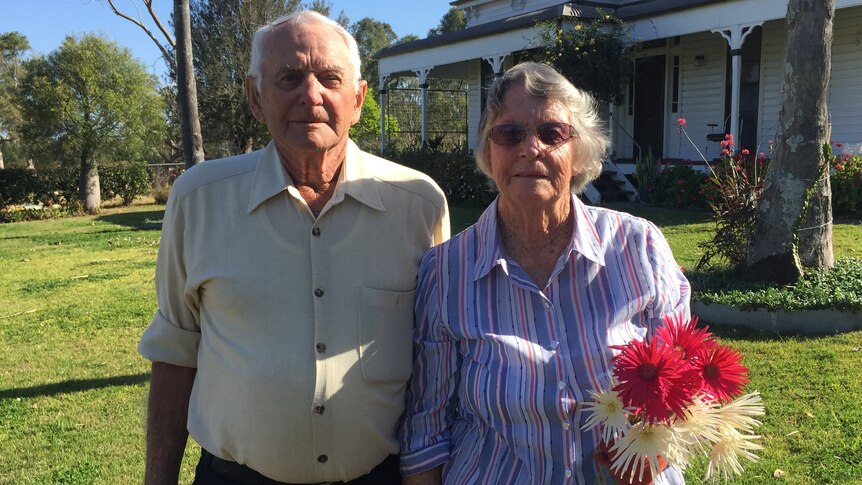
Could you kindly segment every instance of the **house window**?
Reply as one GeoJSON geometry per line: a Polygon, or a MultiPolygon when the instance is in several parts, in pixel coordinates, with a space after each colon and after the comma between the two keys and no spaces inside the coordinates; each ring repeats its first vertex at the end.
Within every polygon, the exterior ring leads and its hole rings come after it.
{"type": "Polygon", "coordinates": [[[674,114],[679,112],[680,77],[680,56],[673,56],[672,67],[672,97],[671,110],[674,114]]]}

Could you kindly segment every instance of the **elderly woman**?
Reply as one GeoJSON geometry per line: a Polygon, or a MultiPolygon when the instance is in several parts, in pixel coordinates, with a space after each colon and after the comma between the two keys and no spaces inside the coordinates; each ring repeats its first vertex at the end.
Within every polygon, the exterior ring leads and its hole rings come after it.
{"type": "MultiPolygon", "coordinates": [[[[408,484],[604,484],[608,475],[592,457],[600,440],[598,430],[581,431],[588,415],[582,408],[590,389],[607,386],[611,372],[609,346],[645,336],[666,315],[689,317],[689,287],[659,229],[646,220],[604,208],[585,206],[575,195],[599,175],[607,144],[593,101],[551,67],[525,62],[509,70],[492,85],[481,123],[476,157],[479,168],[492,180],[500,194],[473,226],[427,253],[421,265],[416,307],[415,363],[402,430],[402,472],[408,484]]],[[[666,468],[656,483],[684,483],[678,470],[666,468]]]]}

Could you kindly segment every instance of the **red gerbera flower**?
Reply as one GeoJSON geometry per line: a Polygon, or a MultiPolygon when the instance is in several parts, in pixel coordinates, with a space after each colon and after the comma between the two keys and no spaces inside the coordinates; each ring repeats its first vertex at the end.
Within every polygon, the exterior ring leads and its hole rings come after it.
{"type": "Polygon", "coordinates": [[[673,316],[662,316],[663,325],[656,330],[657,338],[662,344],[671,348],[680,355],[684,362],[690,365],[702,351],[717,345],[714,336],[708,331],[708,327],[698,329],[696,325],[698,320],[697,316],[686,322],[680,313],[673,316]]]}
{"type": "Polygon", "coordinates": [[[740,394],[748,380],[748,368],[741,364],[742,356],[738,351],[727,346],[719,345],[701,352],[694,364],[699,373],[703,383],[703,388],[710,396],[723,402],[729,402],[740,394]]]}
{"type": "Polygon", "coordinates": [[[679,356],[672,348],[659,345],[654,336],[649,343],[639,340],[635,340],[624,346],[610,346],[622,352],[611,359],[614,369],[614,374],[619,384],[612,389],[617,392],[625,405],[635,407],[647,423],[666,422],[671,418],[671,412],[683,417],[687,406],[691,404],[694,392],[699,388],[698,382],[692,379],[693,373],[680,372],[685,364],[679,356]]]}

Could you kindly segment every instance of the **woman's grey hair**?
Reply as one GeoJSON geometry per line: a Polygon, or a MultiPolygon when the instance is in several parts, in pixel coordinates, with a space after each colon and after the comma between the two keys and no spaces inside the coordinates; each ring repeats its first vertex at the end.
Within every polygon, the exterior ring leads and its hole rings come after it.
{"type": "Polygon", "coordinates": [[[247,74],[255,79],[258,90],[261,90],[261,66],[263,59],[263,46],[265,38],[278,27],[285,23],[287,27],[292,27],[317,22],[323,23],[333,29],[342,39],[348,48],[348,61],[354,71],[353,81],[358,90],[361,73],[361,62],[358,46],[353,36],[340,24],[317,12],[306,10],[282,16],[258,29],[253,35],[249,65],[247,74]]]}
{"type": "Polygon", "coordinates": [[[507,91],[514,86],[524,86],[528,94],[546,99],[558,104],[571,113],[571,122],[577,135],[571,161],[574,175],[572,183],[572,191],[579,193],[592,181],[598,178],[602,171],[602,161],[609,143],[601,122],[595,101],[590,95],[578,89],[555,69],[547,65],[533,62],[525,62],[512,67],[494,81],[487,96],[486,107],[480,122],[478,143],[475,152],[477,168],[491,179],[490,160],[490,130],[504,113],[503,99],[507,91]]]}

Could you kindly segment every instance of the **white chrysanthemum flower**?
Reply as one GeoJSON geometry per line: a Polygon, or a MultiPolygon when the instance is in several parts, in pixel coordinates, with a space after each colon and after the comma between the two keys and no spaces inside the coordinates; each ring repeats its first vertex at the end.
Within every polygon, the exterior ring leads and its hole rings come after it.
{"type": "Polygon", "coordinates": [[[611,389],[607,390],[602,390],[596,391],[590,391],[592,402],[584,404],[584,411],[592,412],[582,429],[586,431],[600,425],[602,439],[605,443],[609,443],[630,428],[626,409],[618,394],[611,389]]]}
{"type": "Polygon", "coordinates": [[[697,452],[706,455],[708,452],[705,446],[705,442],[716,443],[721,437],[720,429],[725,425],[716,414],[716,409],[720,406],[715,402],[711,402],[699,397],[694,399],[692,404],[687,409],[686,418],[675,421],[673,427],[675,437],[680,446],[684,446],[689,453],[697,452]]]}
{"type": "Polygon", "coordinates": [[[615,444],[610,451],[615,454],[611,468],[614,471],[622,471],[624,475],[628,474],[629,482],[633,481],[636,475],[639,481],[644,479],[644,460],[649,464],[649,471],[653,482],[661,469],[658,456],[665,457],[679,455],[679,451],[672,450],[674,443],[673,433],[667,425],[647,425],[641,421],[631,427],[615,444]]]}
{"type": "Polygon", "coordinates": [[[763,416],[765,413],[762,399],[757,391],[754,391],[718,408],[714,411],[717,419],[722,422],[725,426],[730,426],[742,432],[752,433],[755,427],[759,426],[762,423],[754,417],[759,416],[763,416]]]}
{"type": "Polygon", "coordinates": [[[732,428],[728,428],[721,439],[714,445],[710,454],[705,477],[706,480],[715,480],[721,475],[727,482],[732,476],[742,474],[743,468],[739,461],[741,456],[753,462],[758,460],[757,456],[752,452],[763,448],[752,441],[761,437],[757,435],[742,434],[732,428]]]}

